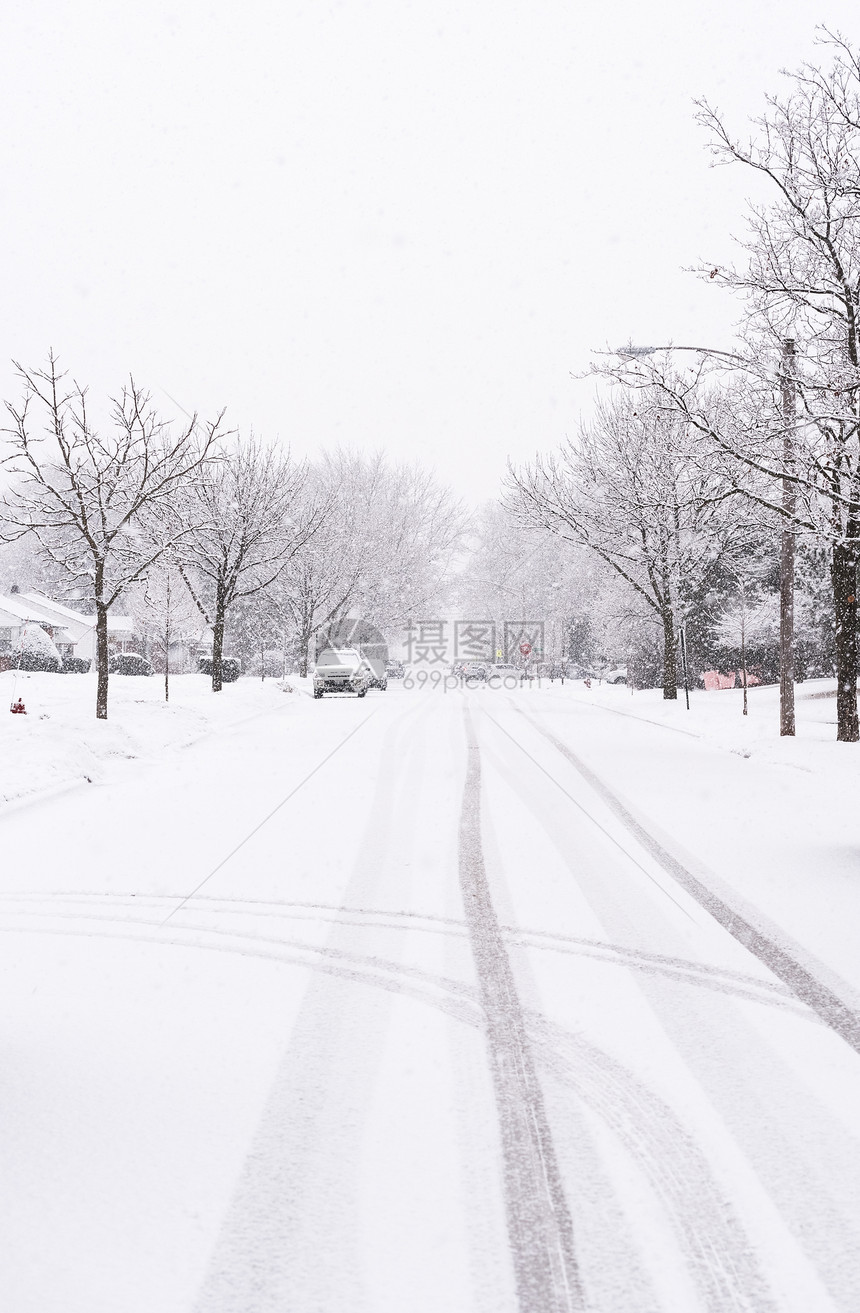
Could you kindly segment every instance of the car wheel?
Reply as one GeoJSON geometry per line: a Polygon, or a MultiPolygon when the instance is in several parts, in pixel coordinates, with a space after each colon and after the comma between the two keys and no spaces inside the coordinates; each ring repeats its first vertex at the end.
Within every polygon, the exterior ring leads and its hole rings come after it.
{"type": "Polygon", "coordinates": [[[323,690],[314,690],[313,695],[315,699],[321,699],[323,695],[323,690]]]}
{"type": "Polygon", "coordinates": [[[360,690],[359,689],[357,696],[360,698],[366,697],[367,689],[365,688],[360,690]]]}

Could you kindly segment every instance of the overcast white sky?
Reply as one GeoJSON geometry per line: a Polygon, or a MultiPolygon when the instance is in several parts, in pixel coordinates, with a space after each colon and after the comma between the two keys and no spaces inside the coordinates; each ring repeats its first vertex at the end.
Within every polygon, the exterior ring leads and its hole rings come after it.
{"type": "Polygon", "coordinates": [[[692,98],[707,94],[740,127],[779,83],[778,69],[815,56],[814,25],[822,21],[860,39],[856,4],[832,0],[825,11],[793,0],[577,4],[554,0],[365,0],[246,3],[5,0],[0,26],[1,207],[0,396],[18,394],[10,359],[38,364],[51,344],[78,378],[100,391],[114,390],[131,369],[170,413],[169,394],[185,408],[211,413],[225,404],[233,423],[288,442],[302,455],[335,444],[387,449],[395,458],[421,458],[471,500],[494,496],[508,455],[520,460],[563,439],[589,404],[590,385],[570,380],[595,348],[628,340],[727,343],[737,309],[726,295],[682,270],[699,259],[726,260],[750,182],[739,171],[709,169],[704,137],[692,120],[692,98]]]}

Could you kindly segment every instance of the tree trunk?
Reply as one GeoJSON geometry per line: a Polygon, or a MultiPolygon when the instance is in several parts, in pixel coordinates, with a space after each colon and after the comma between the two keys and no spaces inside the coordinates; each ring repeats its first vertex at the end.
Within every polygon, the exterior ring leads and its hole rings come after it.
{"type": "Polygon", "coordinates": [[[837,740],[843,742],[860,742],[860,728],[858,724],[857,689],[857,611],[856,594],[857,570],[856,549],[851,541],[835,543],[832,550],[831,571],[835,618],[835,649],[837,684],[837,740]]]}
{"type": "Polygon", "coordinates": [[[311,639],[311,635],[309,631],[303,631],[300,637],[299,664],[299,673],[302,678],[306,678],[308,674],[309,662],[309,654],[311,639]]]}
{"type": "Polygon", "coordinates": [[[223,588],[219,582],[216,595],[215,621],[213,628],[212,688],[214,692],[222,691],[222,673],[223,647],[225,620],[225,610],[223,588]]]}
{"type": "Polygon", "coordinates": [[[793,529],[784,528],[781,535],[780,614],[780,735],[785,736],[795,736],[794,663],[794,578],[795,534],[793,529]]]}
{"type": "Polygon", "coordinates": [[[101,719],[108,719],[108,608],[101,600],[96,601],[96,641],[97,687],[96,718],[101,719]]]}
{"type": "Polygon", "coordinates": [[[742,610],[741,629],[741,652],[743,695],[743,715],[748,716],[748,684],[746,655],[745,632],[745,620],[743,611],[742,610]]]}
{"type": "Polygon", "coordinates": [[[169,702],[169,660],[170,638],[171,597],[170,578],[169,572],[166,577],[165,641],[164,643],[165,649],[165,701],[169,702]]]}
{"type": "Polygon", "coordinates": [[[682,661],[685,695],[686,708],[689,712],[690,707],[689,700],[689,680],[688,661],[686,637],[686,630],[684,625],[682,624],[679,631],[682,661]]]}
{"type": "Polygon", "coordinates": [[[674,618],[671,609],[665,609],[662,614],[662,618],[664,630],[664,651],[663,694],[664,700],[677,700],[677,665],[674,618]]]}

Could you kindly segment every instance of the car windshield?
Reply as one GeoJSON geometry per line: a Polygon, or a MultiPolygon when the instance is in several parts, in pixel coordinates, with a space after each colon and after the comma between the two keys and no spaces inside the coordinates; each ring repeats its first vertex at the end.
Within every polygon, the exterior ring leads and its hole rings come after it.
{"type": "Polygon", "coordinates": [[[361,659],[357,651],[349,649],[328,649],[318,655],[316,663],[318,668],[354,668],[360,665],[361,659]]]}

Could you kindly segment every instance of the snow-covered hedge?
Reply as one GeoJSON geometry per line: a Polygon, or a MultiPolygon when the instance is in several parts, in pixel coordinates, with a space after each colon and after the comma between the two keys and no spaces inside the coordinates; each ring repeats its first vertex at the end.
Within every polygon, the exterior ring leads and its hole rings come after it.
{"type": "MultiPolygon", "coordinates": [[[[222,683],[233,682],[238,679],[241,672],[241,662],[238,658],[224,657],[222,661],[222,683]]],[[[199,672],[208,675],[212,674],[212,658],[200,656],[197,663],[199,672]]]]}
{"type": "Polygon", "coordinates": [[[62,665],[62,660],[58,651],[48,633],[35,623],[27,623],[13,653],[13,664],[22,670],[59,672],[62,665]]]}

